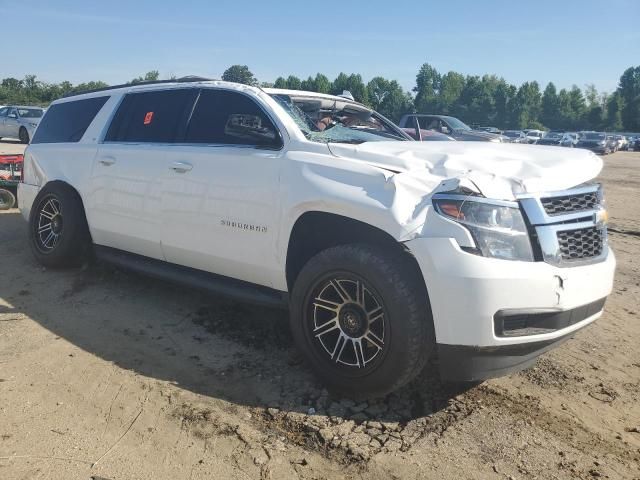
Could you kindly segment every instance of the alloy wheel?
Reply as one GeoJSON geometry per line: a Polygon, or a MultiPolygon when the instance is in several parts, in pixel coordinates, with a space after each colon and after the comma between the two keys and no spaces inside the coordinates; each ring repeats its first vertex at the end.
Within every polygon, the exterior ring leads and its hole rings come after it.
{"type": "Polygon", "coordinates": [[[386,314],[384,306],[380,298],[362,279],[346,276],[334,276],[319,283],[313,290],[311,298],[311,323],[313,340],[327,359],[338,365],[359,369],[369,366],[376,358],[380,357],[385,347],[386,324],[386,314]]]}
{"type": "Polygon", "coordinates": [[[59,202],[54,196],[49,196],[43,200],[42,206],[38,213],[38,220],[36,230],[36,243],[39,249],[44,253],[48,253],[54,249],[58,242],[63,230],[63,219],[59,202]]]}

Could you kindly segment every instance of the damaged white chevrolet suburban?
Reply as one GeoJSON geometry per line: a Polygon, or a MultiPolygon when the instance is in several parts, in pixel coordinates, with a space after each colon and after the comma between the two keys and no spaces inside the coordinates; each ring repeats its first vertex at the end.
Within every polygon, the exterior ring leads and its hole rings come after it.
{"type": "Polygon", "coordinates": [[[28,223],[33,254],[44,266],[62,267],[79,263],[90,253],[127,268],[267,305],[288,305],[294,339],[316,373],[333,389],[360,396],[383,395],[410,381],[433,356],[444,379],[480,380],[527,367],[542,353],[597,319],[612,288],[615,260],[608,246],[602,189],[593,181],[603,167],[600,159],[586,150],[471,142],[415,142],[391,122],[362,105],[345,98],[308,92],[265,89],[223,82],[189,79],[106,89],[61,99],[50,106],[25,154],[23,181],[19,187],[19,206],[28,223]]]}

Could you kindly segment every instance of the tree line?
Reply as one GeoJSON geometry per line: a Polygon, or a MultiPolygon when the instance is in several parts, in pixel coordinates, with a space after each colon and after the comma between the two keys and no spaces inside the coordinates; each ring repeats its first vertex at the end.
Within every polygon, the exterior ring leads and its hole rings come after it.
{"type": "MultiPolygon", "coordinates": [[[[587,84],[583,90],[576,85],[558,90],[551,81],[542,91],[537,81],[525,82],[518,87],[495,75],[465,75],[452,71],[441,73],[426,62],[419,69],[412,92],[405,91],[397,81],[378,76],[365,83],[361,75],[341,73],[332,80],[322,73],[303,79],[293,75],[279,77],[272,83],[259,81],[246,65],[234,65],[225,70],[221,79],[252,85],[339,94],[348,89],[356,100],[369,106],[395,121],[408,112],[454,115],[471,125],[493,126],[504,129],[540,128],[547,129],[627,131],[640,132],[640,66],[627,68],[621,75],[617,89],[610,93],[598,91],[593,84],[587,84]]],[[[0,85],[0,104],[16,103],[46,105],[64,95],[108,86],[105,82],[95,81],[73,85],[69,82],[49,83],[38,80],[35,75],[27,75],[24,79],[4,78],[0,85]]],[[[159,71],[152,71],[127,82],[131,84],[160,79],[159,71]]]]}

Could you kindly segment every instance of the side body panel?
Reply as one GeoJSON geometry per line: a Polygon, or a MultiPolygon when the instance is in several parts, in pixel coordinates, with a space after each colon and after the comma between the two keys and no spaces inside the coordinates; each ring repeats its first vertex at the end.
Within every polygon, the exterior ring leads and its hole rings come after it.
{"type": "Polygon", "coordinates": [[[280,173],[283,165],[283,153],[248,147],[226,146],[198,146],[174,145],[167,149],[167,157],[161,177],[162,203],[160,215],[162,250],[167,261],[267,286],[273,286],[273,279],[280,276],[282,265],[281,259],[277,258],[275,246],[281,214],[281,200],[279,194],[280,173]],[[189,170],[174,167],[186,166],[189,170]]]}

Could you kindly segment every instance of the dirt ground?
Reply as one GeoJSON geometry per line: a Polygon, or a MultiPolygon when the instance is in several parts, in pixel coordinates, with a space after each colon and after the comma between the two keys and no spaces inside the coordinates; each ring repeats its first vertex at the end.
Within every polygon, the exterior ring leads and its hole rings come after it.
{"type": "MultiPolygon", "coordinates": [[[[444,384],[428,373],[387,398],[368,403],[333,397],[317,382],[292,348],[285,312],[238,304],[101,265],[66,271],[48,271],[35,263],[27,246],[25,223],[16,209],[0,214],[0,479],[318,479],[560,479],[611,478],[640,479],[640,212],[640,153],[619,153],[606,157],[603,175],[611,217],[610,241],[619,259],[616,282],[602,318],[559,348],[541,357],[534,369],[477,385],[444,384]]],[[[21,151],[21,145],[1,143],[0,152],[21,151]]]]}

